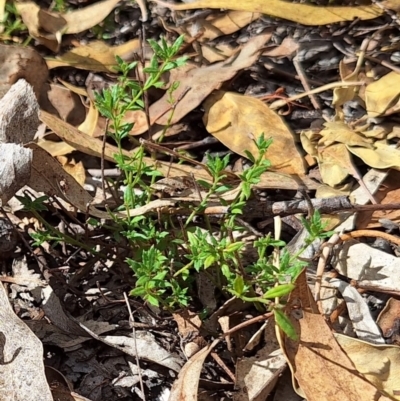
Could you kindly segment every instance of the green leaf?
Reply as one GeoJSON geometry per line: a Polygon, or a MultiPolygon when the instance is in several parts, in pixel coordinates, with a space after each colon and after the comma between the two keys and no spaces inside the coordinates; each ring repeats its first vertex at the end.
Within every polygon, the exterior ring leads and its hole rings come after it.
{"type": "Polygon", "coordinates": [[[273,298],[280,297],[284,296],[288,294],[295,288],[295,284],[283,284],[272,288],[266,292],[263,296],[263,298],[273,298]]]}
{"type": "Polygon", "coordinates": [[[298,335],[295,330],[291,322],[287,316],[282,310],[276,308],[273,310],[276,323],[289,338],[295,341],[298,340],[298,335]]]}
{"type": "Polygon", "coordinates": [[[158,307],[159,305],[159,300],[155,297],[153,295],[147,294],[144,298],[148,303],[154,306],[158,307]]]}
{"type": "Polygon", "coordinates": [[[243,294],[245,286],[244,285],[244,280],[242,276],[238,275],[237,274],[233,284],[233,287],[236,293],[236,296],[239,296],[243,294]]]}

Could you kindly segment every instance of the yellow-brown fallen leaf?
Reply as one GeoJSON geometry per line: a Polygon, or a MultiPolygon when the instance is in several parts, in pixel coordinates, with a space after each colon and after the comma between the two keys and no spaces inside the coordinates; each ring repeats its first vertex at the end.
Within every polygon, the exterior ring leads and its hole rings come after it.
{"type": "Polygon", "coordinates": [[[371,344],[361,340],[338,334],[335,334],[336,339],[349,358],[354,364],[356,368],[365,378],[386,395],[394,400],[400,400],[400,347],[393,345],[385,345],[371,344]]]}
{"type": "Polygon", "coordinates": [[[354,169],[349,152],[344,144],[340,143],[336,143],[321,150],[318,155],[318,162],[322,179],[325,184],[334,187],[338,185],[347,178],[348,175],[353,173],[354,169]]]}
{"type": "MultiPolygon", "coordinates": [[[[52,115],[42,110],[40,113],[40,119],[55,133],[64,141],[78,151],[101,158],[103,154],[103,141],[84,134],[74,127],[52,115]]],[[[159,161],[146,157],[142,159],[146,165],[153,166],[165,176],[170,177],[194,176],[196,179],[211,182],[213,178],[203,169],[199,169],[189,165],[159,161]]],[[[300,185],[304,186],[308,189],[316,189],[318,185],[315,181],[305,176],[300,179],[285,174],[270,172],[268,171],[262,175],[260,181],[255,187],[260,188],[272,188],[293,189],[300,185]]],[[[104,158],[110,161],[114,161],[113,155],[119,152],[117,147],[106,143],[104,150],[104,158]]],[[[123,150],[123,154],[129,157],[131,153],[123,150]]],[[[237,183],[240,181],[235,180],[235,176],[232,172],[230,176],[237,183]]]]}
{"type": "Polygon", "coordinates": [[[73,177],[74,177],[77,182],[83,187],[85,182],[86,176],[85,169],[82,162],[76,163],[73,159],[68,161],[68,157],[62,156],[56,157],[60,163],[65,171],[73,177]]]}
{"type": "Polygon", "coordinates": [[[389,401],[389,398],[384,395],[368,381],[355,374],[353,364],[337,343],[323,316],[319,313],[318,308],[308,287],[305,269],[296,281],[296,287],[291,293],[286,307],[286,311],[291,322],[299,336],[299,340],[292,340],[280,333],[281,342],[293,376],[293,384],[298,394],[310,401],[319,401],[323,400],[336,401],[362,401],[370,400],[389,401]]]}
{"type": "Polygon", "coordinates": [[[46,62],[49,69],[66,66],[87,70],[99,72],[115,72],[115,68],[117,65],[116,56],[126,59],[133,55],[134,53],[139,51],[140,44],[138,39],[134,39],[124,44],[117,46],[109,46],[105,43],[101,41],[93,41],[87,45],[74,48],[63,55],[55,58],[46,58],[46,62]]]}
{"type": "Polygon", "coordinates": [[[39,41],[51,50],[57,52],[59,48],[63,34],[73,34],[82,32],[102,22],[115,7],[120,0],[104,0],[78,10],[65,13],[50,12],[42,9],[33,2],[16,3],[16,7],[23,21],[28,28],[30,35],[39,41]]]}
{"type": "Polygon", "coordinates": [[[252,139],[257,139],[263,132],[266,139],[271,137],[273,141],[265,156],[271,163],[271,170],[292,174],[304,175],[305,171],[303,160],[295,144],[294,137],[282,118],[259,99],[241,95],[236,93],[219,91],[208,97],[204,104],[205,114],[203,118],[207,131],[215,137],[231,150],[244,157],[248,157],[244,151],[248,149],[256,158],[258,151],[252,139]]]}
{"type": "Polygon", "coordinates": [[[380,169],[392,168],[400,170],[400,149],[388,145],[386,141],[375,141],[373,149],[369,149],[364,147],[352,146],[347,146],[348,150],[355,155],[363,160],[368,166],[380,169]]]}
{"type": "Polygon", "coordinates": [[[376,18],[384,13],[382,9],[375,5],[350,7],[344,6],[317,6],[307,3],[294,3],[282,0],[242,0],[238,1],[226,0],[200,0],[184,4],[173,4],[158,0],[151,0],[157,3],[173,10],[185,10],[203,8],[239,10],[253,12],[257,12],[311,26],[330,24],[336,22],[351,21],[357,18],[364,20],[376,18]]]}
{"type": "Polygon", "coordinates": [[[396,72],[392,71],[376,81],[369,84],[365,90],[365,98],[367,111],[369,117],[377,117],[385,114],[389,108],[393,107],[398,102],[400,94],[400,74],[396,72]]]}

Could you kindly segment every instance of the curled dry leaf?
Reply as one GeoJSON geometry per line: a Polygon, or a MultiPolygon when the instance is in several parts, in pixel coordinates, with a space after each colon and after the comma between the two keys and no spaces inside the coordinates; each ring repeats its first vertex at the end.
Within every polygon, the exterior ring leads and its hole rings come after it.
{"type": "Polygon", "coordinates": [[[396,72],[392,71],[376,81],[369,84],[365,90],[365,95],[366,107],[369,117],[377,117],[385,114],[389,108],[394,106],[398,101],[400,93],[400,74],[396,72]]]}
{"type": "Polygon", "coordinates": [[[305,270],[296,281],[296,287],[290,294],[286,309],[286,313],[299,336],[299,340],[292,340],[281,334],[282,338],[281,342],[294,378],[294,387],[298,394],[310,401],[324,400],[335,401],[368,400],[389,401],[387,397],[383,396],[380,391],[367,381],[354,373],[354,366],[336,341],[323,316],[318,312],[318,308],[308,287],[305,270]]]}
{"type": "Polygon", "coordinates": [[[78,10],[65,13],[65,14],[50,12],[42,9],[33,2],[16,3],[16,7],[23,21],[28,28],[29,34],[51,50],[57,52],[59,48],[63,34],[73,34],[82,32],[102,22],[115,7],[120,0],[104,0],[78,10]]]}
{"type": "Polygon", "coordinates": [[[178,378],[173,385],[169,399],[169,401],[180,401],[184,400],[197,401],[198,397],[198,390],[200,375],[204,362],[206,358],[212,350],[220,341],[218,338],[213,343],[199,351],[192,357],[188,360],[179,373],[178,378]]]}
{"type": "Polygon", "coordinates": [[[239,1],[225,0],[200,0],[184,4],[173,4],[158,0],[151,0],[159,4],[174,10],[185,10],[203,8],[239,10],[253,12],[257,12],[280,18],[286,19],[306,25],[316,26],[317,25],[322,25],[345,21],[351,21],[355,18],[366,20],[375,18],[385,13],[382,9],[375,5],[350,7],[344,6],[315,6],[309,3],[293,3],[282,0],[268,0],[268,3],[264,0],[243,0],[239,1]]]}
{"type": "Polygon", "coordinates": [[[304,175],[305,171],[303,160],[296,146],[293,135],[281,117],[258,99],[230,92],[220,91],[208,97],[204,104],[205,114],[203,118],[207,131],[219,140],[230,149],[243,157],[247,157],[245,150],[250,151],[256,158],[258,151],[253,141],[263,133],[266,139],[271,137],[273,141],[265,156],[271,163],[272,170],[290,174],[304,175]]]}

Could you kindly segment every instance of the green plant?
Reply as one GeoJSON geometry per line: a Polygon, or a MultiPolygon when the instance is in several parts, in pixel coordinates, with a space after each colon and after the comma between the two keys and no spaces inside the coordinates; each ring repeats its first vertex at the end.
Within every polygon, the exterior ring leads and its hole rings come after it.
{"type": "MultiPolygon", "coordinates": [[[[194,225],[194,217],[204,211],[211,198],[219,198],[222,204],[228,206],[222,195],[232,188],[226,184],[226,169],[229,164],[229,155],[223,158],[207,156],[206,166],[212,178],[211,182],[198,180],[198,185],[207,192],[182,224],[183,231],[175,230],[172,221],[168,218],[161,220],[150,216],[130,217],[129,210],[148,203],[152,197],[151,185],[159,174],[155,168],[143,163],[144,149],[141,145],[132,157],[128,158],[122,152],[122,142],[129,134],[133,125],[123,121],[126,111],[144,109],[143,94],[152,87],[163,87],[161,77],[163,73],[184,64],[185,58],[175,58],[182,43],[182,36],[170,47],[163,38],[160,44],[150,41],[154,54],[149,66],[143,70],[149,75],[142,86],[129,79],[129,72],[137,66],[137,62],[128,64],[118,58],[120,77],[117,85],[96,96],[96,104],[100,112],[110,120],[108,135],[116,141],[119,152],[115,157],[118,167],[124,172],[124,203],[122,207],[127,211],[127,218],[122,220],[115,218],[116,223],[123,229],[118,230],[131,244],[132,256],[126,260],[138,279],[130,295],[141,297],[150,304],[171,309],[175,307],[188,306],[193,295],[192,284],[192,271],[207,274],[224,296],[233,295],[244,300],[274,310],[278,323],[291,336],[296,336],[282,311],[279,299],[287,295],[294,287],[294,281],[305,265],[299,258],[304,250],[315,238],[325,236],[318,212],[303,224],[310,234],[303,249],[293,256],[288,254],[285,242],[272,239],[269,235],[256,241],[254,245],[258,253],[258,261],[248,266],[242,266],[242,253],[246,244],[234,238],[234,233],[243,229],[237,222],[237,216],[241,215],[246,204],[252,193],[251,188],[260,181],[260,177],[270,165],[265,155],[271,142],[262,135],[254,141],[258,151],[257,155],[245,152],[252,166],[239,175],[241,183],[237,195],[229,205],[229,212],[221,222],[221,229],[218,237],[211,234],[211,224],[205,216],[206,231],[194,225]],[[211,275],[211,269],[217,273],[211,275]]],[[[172,90],[169,94],[171,105],[174,101],[172,90]]],[[[178,82],[170,87],[177,89],[178,82]]]]}
{"type": "Polygon", "coordinates": [[[11,35],[15,35],[27,30],[27,28],[23,22],[14,4],[15,3],[8,3],[8,1],[5,5],[5,11],[3,20],[0,24],[3,26],[3,30],[2,35],[5,37],[10,37],[11,35]]]}

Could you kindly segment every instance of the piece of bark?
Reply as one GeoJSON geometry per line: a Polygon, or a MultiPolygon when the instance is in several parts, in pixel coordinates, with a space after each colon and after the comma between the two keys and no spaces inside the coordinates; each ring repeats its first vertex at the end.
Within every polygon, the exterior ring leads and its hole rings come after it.
{"type": "Polygon", "coordinates": [[[0,144],[0,206],[4,205],[10,199],[14,196],[17,191],[21,188],[29,181],[31,173],[32,150],[24,148],[16,144],[0,144]]]}

